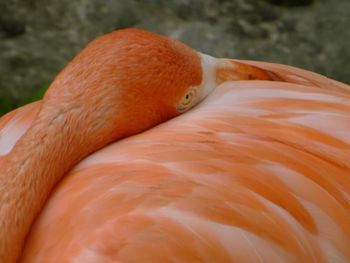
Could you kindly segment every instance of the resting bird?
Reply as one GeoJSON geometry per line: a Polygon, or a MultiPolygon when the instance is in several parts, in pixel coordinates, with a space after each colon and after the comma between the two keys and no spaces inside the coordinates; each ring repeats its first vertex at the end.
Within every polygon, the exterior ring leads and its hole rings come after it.
{"type": "Polygon", "coordinates": [[[113,32],[95,40],[76,56],[56,78],[42,100],[18,109],[0,118],[0,262],[296,262],[350,262],[350,87],[317,74],[287,66],[260,62],[219,59],[200,53],[177,41],[138,29],[127,29],[113,32]]]}

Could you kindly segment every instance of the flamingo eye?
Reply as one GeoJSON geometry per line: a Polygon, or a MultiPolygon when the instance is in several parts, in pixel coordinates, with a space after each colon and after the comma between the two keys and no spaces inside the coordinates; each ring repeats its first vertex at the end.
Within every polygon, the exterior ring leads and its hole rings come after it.
{"type": "Polygon", "coordinates": [[[180,102],[177,107],[177,110],[182,113],[190,108],[194,105],[195,98],[197,97],[197,90],[193,88],[190,88],[184,95],[181,99],[180,102]]]}

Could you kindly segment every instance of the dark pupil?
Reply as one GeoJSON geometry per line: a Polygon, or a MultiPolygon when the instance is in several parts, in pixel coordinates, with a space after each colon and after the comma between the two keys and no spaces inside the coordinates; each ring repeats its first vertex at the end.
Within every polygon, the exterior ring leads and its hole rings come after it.
{"type": "Polygon", "coordinates": [[[189,95],[187,93],[186,98],[187,99],[189,99],[189,95]]]}

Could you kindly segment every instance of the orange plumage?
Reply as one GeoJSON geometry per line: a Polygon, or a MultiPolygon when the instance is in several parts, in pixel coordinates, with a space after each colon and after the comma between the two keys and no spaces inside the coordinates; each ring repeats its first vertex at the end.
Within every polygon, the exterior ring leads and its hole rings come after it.
{"type": "MultiPolygon", "coordinates": [[[[53,191],[32,228],[25,243],[22,262],[350,262],[350,87],[313,73],[287,66],[251,61],[239,61],[241,78],[251,79],[243,72],[252,71],[254,78],[271,79],[276,81],[248,80],[228,82],[220,85],[211,95],[193,109],[142,133],[118,141],[95,152],[74,166],[53,191]]],[[[8,114],[0,120],[0,155],[4,158],[35,121],[44,102],[36,102],[8,114]]],[[[221,82],[236,78],[225,74],[216,81],[221,82]]]]}

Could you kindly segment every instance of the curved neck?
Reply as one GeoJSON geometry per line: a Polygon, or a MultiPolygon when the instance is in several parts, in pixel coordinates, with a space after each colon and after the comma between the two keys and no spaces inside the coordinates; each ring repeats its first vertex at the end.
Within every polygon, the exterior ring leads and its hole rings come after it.
{"type": "Polygon", "coordinates": [[[51,114],[47,114],[43,111],[40,112],[38,118],[27,132],[17,143],[10,153],[1,159],[0,168],[0,227],[1,231],[0,240],[0,256],[1,262],[16,262],[20,255],[23,244],[33,222],[40,211],[54,186],[73,166],[83,158],[96,150],[109,143],[112,139],[102,132],[101,136],[96,136],[96,130],[100,130],[98,122],[89,126],[94,128],[86,129],[82,122],[71,120],[79,120],[79,111],[73,111],[63,114],[58,109],[54,115],[51,108],[51,114]]]}

